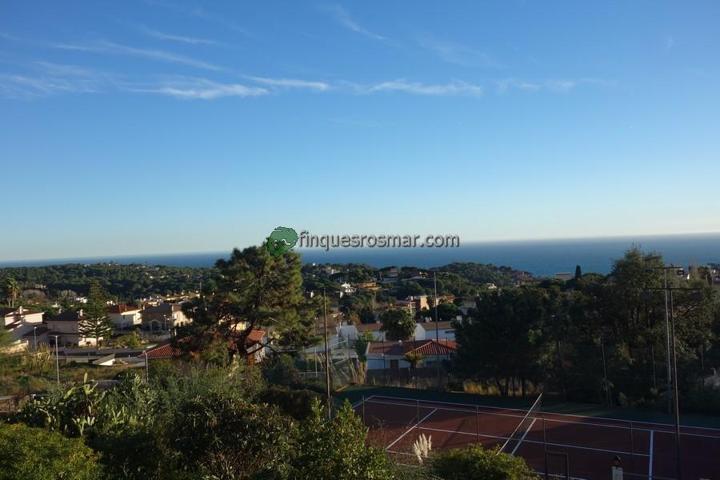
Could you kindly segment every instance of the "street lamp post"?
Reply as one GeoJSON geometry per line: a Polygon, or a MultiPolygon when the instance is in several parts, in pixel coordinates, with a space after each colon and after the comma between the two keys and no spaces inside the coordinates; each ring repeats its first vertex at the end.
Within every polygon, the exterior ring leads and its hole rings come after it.
{"type": "Polygon", "coordinates": [[[36,334],[37,326],[33,326],[33,333],[34,347],[34,351],[37,351],[37,338],[36,334]]]}
{"type": "Polygon", "coordinates": [[[58,341],[59,335],[54,335],[55,339],[55,347],[56,367],[56,377],[57,383],[59,386],[60,382],[59,365],[58,345],[58,341]]]}

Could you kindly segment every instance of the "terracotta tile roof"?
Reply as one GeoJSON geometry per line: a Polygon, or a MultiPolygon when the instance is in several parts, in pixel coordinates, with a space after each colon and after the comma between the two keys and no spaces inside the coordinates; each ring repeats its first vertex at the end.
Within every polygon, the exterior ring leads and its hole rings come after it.
{"type": "MultiPolygon", "coordinates": [[[[161,344],[147,350],[147,356],[149,360],[175,358],[180,357],[182,352],[178,349],[173,347],[171,343],[167,342],[168,343],[161,344]]],[[[262,341],[266,334],[265,330],[253,329],[250,333],[246,340],[246,345],[250,346],[258,344],[262,344],[262,341]]],[[[145,358],[145,353],[141,353],[138,357],[145,358]]],[[[180,339],[179,342],[181,342],[185,339],[180,339]]]]}
{"type": "Polygon", "coordinates": [[[414,349],[414,351],[426,356],[449,355],[455,354],[456,349],[455,342],[447,341],[443,341],[439,342],[432,340],[421,345],[414,349]]]}
{"type": "Polygon", "coordinates": [[[265,330],[253,329],[248,336],[246,340],[247,345],[251,345],[255,343],[261,343],[266,334],[265,330]]]}
{"type": "MultiPolygon", "coordinates": [[[[165,343],[152,348],[146,351],[148,360],[166,359],[170,358],[179,357],[181,353],[179,349],[173,347],[171,343],[165,343]]],[[[137,356],[140,357],[145,358],[145,352],[137,356]]]]}
{"type": "Polygon", "coordinates": [[[370,354],[381,354],[397,356],[402,356],[412,351],[417,352],[426,356],[445,356],[455,354],[456,348],[456,342],[448,340],[442,340],[438,342],[434,340],[424,340],[420,341],[394,342],[373,342],[370,344],[369,351],[370,354]]]}

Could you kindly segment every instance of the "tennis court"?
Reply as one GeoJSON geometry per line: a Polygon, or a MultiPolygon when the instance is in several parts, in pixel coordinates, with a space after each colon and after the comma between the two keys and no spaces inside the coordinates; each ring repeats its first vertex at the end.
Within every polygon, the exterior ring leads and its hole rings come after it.
{"type": "MultiPolygon", "coordinates": [[[[372,395],[353,405],[369,429],[369,442],[384,448],[392,454],[413,462],[412,446],[421,433],[432,438],[433,450],[455,448],[480,443],[486,448],[501,448],[503,452],[523,457],[536,471],[553,477],[592,480],[608,480],[615,457],[619,457],[626,479],[676,479],[676,452],[674,427],[668,424],[629,421],[543,412],[540,397],[530,409],[517,409],[425,400],[413,400],[399,397],[372,395]]],[[[720,479],[720,429],[696,427],[681,427],[681,471],[683,480],[720,479]]]]}

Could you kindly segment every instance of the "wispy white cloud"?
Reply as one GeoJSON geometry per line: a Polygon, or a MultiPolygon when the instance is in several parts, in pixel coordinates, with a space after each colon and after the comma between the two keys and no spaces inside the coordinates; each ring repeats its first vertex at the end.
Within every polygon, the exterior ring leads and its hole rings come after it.
{"type": "Polygon", "coordinates": [[[128,87],[129,91],[141,93],[156,94],[174,97],[184,99],[207,100],[212,100],[225,97],[255,97],[269,94],[271,92],[265,88],[248,86],[236,83],[222,83],[203,78],[185,78],[176,80],[162,81],[151,85],[128,87]]]}
{"type": "Polygon", "coordinates": [[[482,84],[458,80],[442,83],[431,83],[401,79],[368,83],[359,83],[339,80],[334,82],[314,81],[291,78],[242,75],[246,82],[240,83],[225,75],[225,79],[182,76],[159,76],[131,73],[118,74],[83,66],[42,61],[17,65],[19,72],[0,72],[0,97],[31,98],[62,94],[111,93],[115,92],[163,95],[183,99],[212,100],[229,97],[244,98],[286,93],[291,90],[308,91],[323,93],[372,95],[377,94],[401,94],[438,97],[451,96],[479,97],[490,91],[502,96],[514,91],[527,92],[568,93],[582,86],[615,86],[614,82],[596,78],[526,80],[511,78],[489,81],[482,84]]]}
{"type": "Polygon", "coordinates": [[[614,82],[606,80],[594,78],[562,79],[548,79],[536,81],[529,81],[512,78],[497,80],[495,83],[496,89],[499,94],[504,94],[513,90],[531,92],[546,91],[556,93],[566,93],[577,88],[584,85],[604,87],[615,86],[614,82]]]}
{"type": "Polygon", "coordinates": [[[258,83],[272,87],[301,89],[305,89],[319,91],[326,91],[331,88],[330,84],[325,82],[283,78],[274,78],[251,76],[247,76],[245,77],[258,83]]]}
{"type": "Polygon", "coordinates": [[[417,39],[419,46],[438,56],[441,59],[446,62],[463,66],[472,67],[499,68],[500,64],[488,54],[472,47],[451,41],[443,40],[428,36],[424,36],[417,39]]]}
{"type": "Polygon", "coordinates": [[[69,76],[76,77],[95,78],[100,73],[93,69],[76,65],[62,64],[44,61],[37,61],[33,63],[33,65],[48,74],[56,76],[69,76]]]}
{"type": "Polygon", "coordinates": [[[85,67],[41,61],[29,63],[22,73],[0,73],[0,96],[12,98],[29,98],[42,97],[66,93],[75,93],[79,94],[96,93],[103,90],[105,86],[113,82],[110,75],[85,67]]]}
{"type": "Polygon", "coordinates": [[[51,45],[57,49],[95,53],[103,53],[136,57],[183,65],[201,69],[216,71],[222,70],[222,68],[212,64],[185,56],[161,50],[138,48],[124,45],[104,40],[84,44],[72,43],[58,43],[51,45]]]}
{"type": "Polygon", "coordinates": [[[461,81],[457,81],[441,84],[432,84],[417,82],[410,82],[403,79],[401,79],[368,85],[355,85],[356,92],[368,94],[382,92],[398,92],[417,95],[434,96],[481,96],[484,91],[483,87],[479,85],[461,81]]]}
{"type": "Polygon", "coordinates": [[[44,75],[6,74],[0,74],[0,96],[11,98],[25,98],[42,97],[62,93],[94,93],[98,91],[99,85],[93,79],[79,78],[66,78],[44,75]]]}
{"type": "Polygon", "coordinates": [[[348,12],[340,5],[333,5],[326,8],[333,16],[340,25],[354,32],[375,40],[385,40],[386,38],[365,28],[352,18],[348,12]]]}
{"type": "Polygon", "coordinates": [[[159,31],[143,26],[140,28],[142,32],[151,37],[162,40],[192,45],[219,45],[220,43],[214,40],[203,38],[179,35],[159,31]]]}

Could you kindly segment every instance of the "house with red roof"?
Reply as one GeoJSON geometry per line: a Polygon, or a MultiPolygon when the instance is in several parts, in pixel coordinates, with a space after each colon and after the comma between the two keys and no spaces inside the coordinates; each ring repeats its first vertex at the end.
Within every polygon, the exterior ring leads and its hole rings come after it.
{"type": "MultiPolygon", "coordinates": [[[[246,340],[247,356],[247,361],[249,365],[260,363],[265,359],[266,354],[267,334],[265,330],[253,329],[248,336],[246,340]]],[[[137,357],[145,358],[147,356],[148,361],[178,358],[182,355],[182,351],[173,346],[171,342],[165,342],[150,348],[137,357]]],[[[182,342],[181,338],[179,341],[182,342]]]]}
{"type": "Polygon", "coordinates": [[[408,353],[418,354],[422,357],[421,364],[425,367],[450,359],[455,355],[457,349],[456,342],[449,340],[443,340],[437,341],[433,339],[422,340],[387,342],[373,342],[368,345],[367,358],[367,366],[368,370],[386,369],[403,369],[412,367],[405,358],[408,353]]]}

